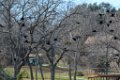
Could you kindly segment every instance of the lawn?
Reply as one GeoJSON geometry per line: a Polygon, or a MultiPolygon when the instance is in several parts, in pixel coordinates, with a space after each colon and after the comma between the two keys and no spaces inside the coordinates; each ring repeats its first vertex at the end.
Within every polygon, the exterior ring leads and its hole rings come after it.
{"type": "MultiPolygon", "coordinates": [[[[56,68],[56,71],[55,80],[68,80],[69,79],[68,74],[68,73],[67,69],[64,69],[56,68]]],[[[23,77],[25,77],[20,79],[22,80],[30,80],[30,75],[29,68],[27,67],[23,67],[21,70],[21,71],[19,75],[23,77]]],[[[44,67],[43,70],[45,80],[50,80],[50,72],[48,67],[44,67]]],[[[4,69],[8,75],[13,76],[13,68],[11,67],[6,68],[4,69]]],[[[77,80],[88,80],[83,76],[77,76],[77,80]]],[[[41,80],[41,77],[40,72],[41,71],[37,70],[37,76],[38,80],[41,80]]],[[[35,80],[36,78],[36,67],[33,67],[33,72],[35,80]]]]}

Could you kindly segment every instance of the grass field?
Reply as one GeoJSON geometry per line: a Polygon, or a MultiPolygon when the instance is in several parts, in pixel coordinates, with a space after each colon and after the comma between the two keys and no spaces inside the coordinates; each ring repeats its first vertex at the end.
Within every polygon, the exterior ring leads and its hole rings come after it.
{"type": "MultiPolygon", "coordinates": [[[[68,73],[67,69],[57,68],[56,67],[56,71],[55,80],[68,80],[69,79],[68,74],[68,73]]],[[[29,68],[27,67],[23,67],[21,70],[20,75],[19,73],[19,77],[22,76],[21,79],[22,80],[30,80],[30,75],[29,68]]],[[[44,67],[43,70],[45,80],[50,80],[50,72],[48,67],[44,67]]],[[[37,80],[41,80],[41,75],[39,70],[38,69],[36,70],[36,67],[32,67],[33,68],[34,76],[35,80],[36,78],[37,77],[39,79],[37,80]],[[37,70],[37,76],[36,76],[36,72],[37,70]]],[[[13,76],[13,68],[11,67],[6,68],[4,69],[8,75],[13,76]]],[[[88,80],[83,76],[77,76],[77,80],[88,80]]]]}

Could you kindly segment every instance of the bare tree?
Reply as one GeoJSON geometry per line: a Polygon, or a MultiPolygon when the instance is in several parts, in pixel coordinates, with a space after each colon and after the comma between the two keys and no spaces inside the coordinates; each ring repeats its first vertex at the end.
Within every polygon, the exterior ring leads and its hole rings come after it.
{"type": "MultiPolygon", "coordinates": [[[[13,0],[6,1],[2,0],[0,1],[1,9],[1,16],[0,21],[1,19],[2,23],[0,23],[0,27],[2,28],[1,32],[4,33],[8,34],[8,40],[11,41],[7,44],[6,45],[10,50],[10,54],[12,57],[13,62],[14,66],[14,80],[18,79],[17,78],[18,73],[19,75],[20,70],[24,64],[28,63],[29,55],[31,52],[35,52],[33,51],[37,49],[36,48],[45,50],[43,45],[46,44],[46,39],[48,38],[49,40],[51,36],[57,28],[54,27],[56,22],[57,21],[56,17],[59,15],[58,11],[58,7],[61,3],[61,1],[47,0],[48,1],[40,0],[36,1],[30,0],[21,0],[23,1],[15,0],[17,1],[13,0]],[[54,29],[52,28],[56,28],[54,29]]],[[[61,55],[61,57],[56,61],[55,65],[58,63],[60,59],[61,59],[64,52],[61,55]]],[[[33,74],[32,74],[31,75],[31,79],[33,80],[33,74]]],[[[31,73],[32,73],[31,66],[30,65],[30,69],[31,73]]],[[[54,48],[53,45],[50,49],[52,48],[52,49],[54,52],[53,47],[54,48]]],[[[48,43],[49,45],[49,42],[48,43]]]]}

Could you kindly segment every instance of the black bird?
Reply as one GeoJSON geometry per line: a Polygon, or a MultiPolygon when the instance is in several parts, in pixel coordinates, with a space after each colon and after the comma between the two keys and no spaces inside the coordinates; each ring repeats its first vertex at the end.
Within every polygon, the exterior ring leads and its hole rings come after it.
{"type": "Polygon", "coordinates": [[[119,56],[119,54],[115,54],[115,56],[119,56]]]}
{"type": "Polygon", "coordinates": [[[111,29],[110,32],[114,32],[115,31],[111,29]]]}
{"type": "Polygon", "coordinates": [[[24,38],[27,38],[26,34],[25,36],[24,34],[24,38]]]}
{"type": "Polygon", "coordinates": [[[21,20],[24,20],[24,17],[22,17],[21,20]]]}
{"type": "Polygon", "coordinates": [[[24,22],[21,26],[25,27],[23,26],[25,26],[24,22]]]}
{"type": "Polygon", "coordinates": [[[59,39],[55,38],[54,41],[57,41],[59,39]]]}
{"type": "Polygon", "coordinates": [[[80,24],[80,22],[75,22],[78,24],[80,24]]]}
{"type": "Polygon", "coordinates": [[[110,20],[109,23],[112,23],[112,20],[110,20]]]}
{"type": "Polygon", "coordinates": [[[118,39],[115,35],[114,38],[116,41],[118,39]]]}
{"type": "Polygon", "coordinates": [[[76,41],[76,38],[75,37],[71,38],[75,41],[76,41]]]}
{"type": "Polygon", "coordinates": [[[100,13],[99,12],[99,16],[102,17],[104,15],[100,13]]]}
{"type": "Polygon", "coordinates": [[[16,58],[14,58],[14,61],[16,61],[16,58]]]}
{"type": "Polygon", "coordinates": [[[108,27],[111,25],[108,23],[107,26],[108,27]]]}
{"type": "Polygon", "coordinates": [[[91,31],[94,32],[98,32],[95,30],[91,31]]]}
{"type": "Polygon", "coordinates": [[[67,48],[64,48],[64,51],[68,51],[67,48]]]}
{"type": "Polygon", "coordinates": [[[111,11],[107,9],[106,12],[109,13],[111,11]]]}
{"type": "Polygon", "coordinates": [[[115,17],[115,14],[113,13],[112,12],[111,17],[115,17]]]}
{"type": "Polygon", "coordinates": [[[25,40],[25,43],[29,43],[29,41],[27,40],[25,40]]]}
{"type": "Polygon", "coordinates": [[[46,44],[50,45],[50,41],[47,41],[46,44]]]}
{"type": "Polygon", "coordinates": [[[100,23],[98,24],[101,24],[102,26],[103,22],[102,20],[98,22],[100,23]]]}

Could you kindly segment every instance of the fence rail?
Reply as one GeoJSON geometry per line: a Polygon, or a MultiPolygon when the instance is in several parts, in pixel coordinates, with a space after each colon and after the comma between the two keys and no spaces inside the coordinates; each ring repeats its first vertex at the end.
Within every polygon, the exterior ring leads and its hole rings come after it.
{"type": "Polygon", "coordinates": [[[120,74],[117,72],[111,71],[111,68],[106,68],[108,69],[104,68],[91,68],[84,70],[84,71],[87,77],[88,76],[94,76],[99,75],[112,74],[120,74]]]}
{"type": "Polygon", "coordinates": [[[120,74],[108,74],[104,75],[99,75],[91,77],[88,77],[88,80],[100,80],[98,79],[103,80],[120,80],[120,74]]]}
{"type": "Polygon", "coordinates": [[[120,80],[120,73],[117,73],[109,70],[112,70],[109,68],[105,69],[107,68],[92,68],[94,69],[89,69],[88,73],[87,77],[88,75],[88,80],[120,80]],[[106,73],[106,71],[107,71],[107,72],[106,73]]]}

